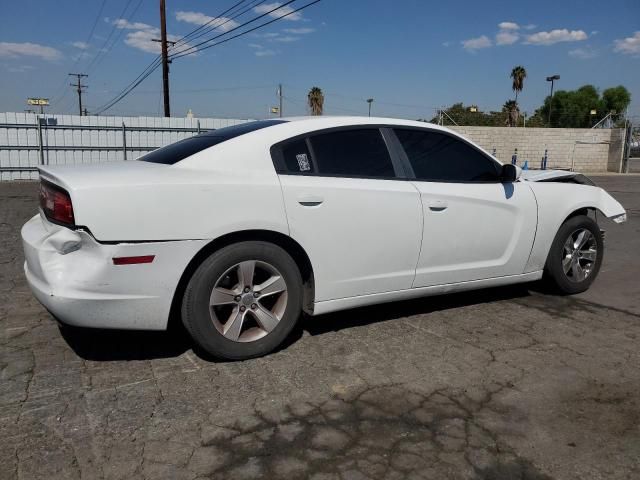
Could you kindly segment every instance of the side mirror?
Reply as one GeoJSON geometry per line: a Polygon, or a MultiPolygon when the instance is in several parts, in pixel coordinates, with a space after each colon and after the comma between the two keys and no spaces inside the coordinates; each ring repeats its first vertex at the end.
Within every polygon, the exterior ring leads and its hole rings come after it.
{"type": "Polygon", "coordinates": [[[522,169],[516,165],[510,164],[504,164],[502,167],[501,177],[504,182],[513,182],[519,179],[522,173],[522,169]]]}

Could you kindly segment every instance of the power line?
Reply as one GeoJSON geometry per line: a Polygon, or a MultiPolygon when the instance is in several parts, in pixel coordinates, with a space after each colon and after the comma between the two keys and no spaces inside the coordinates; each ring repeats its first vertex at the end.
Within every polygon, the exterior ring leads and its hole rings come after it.
{"type": "MultiPolygon", "coordinates": [[[[118,95],[113,99],[102,106],[96,113],[99,114],[107,110],[124,98],[158,68],[161,63],[157,57],[145,70],[118,95]]],[[[255,27],[223,40],[196,50],[197,51],[203,50],[218,45],[247,34],[307,8],[321,1],[322,0],[315,0],[301,7],[255,27]]],[[[290,1],[278,7],[273,9],[268,12],[242,24],[229,31],[215,37],[216,38],[229,33],[271,13],[276,10],[291,3],[296,0],[290,0],[290,1]]],[[[169,57],[172,59],[195,53],[195,52],[183,53],[179,52],[169,57]]],[[[209,43],[212,39],[202,43],[209,43]]]]}
{"type": "MultiPolygon", "coordinates": [[[[118,28],[119,32],[109,46],[106,46],[111,36],[117,28],[117,22],[114,21],[113,27],[108,37],[100,50],[98,50],[96,55],[92,61],[87,67],[86,69],[89,73],[99,65],[100,65],[112,49],[122,36],[124,32],[124,28],[118,28]]],[[[124,20],[128,22],[131,21],[141,6],[143,0],[139,0],[137,4],[130,14],[124,20]]],[[[128,8],[132,1],[133,0],[128,0],[124,10],[118,19],[123,19],[124,14],[128,8]]]]}
{"type": "Polygon", "coordinates": [[[94,33],[102,12],[106,3],[106,0],[103,0],[100,7],[93,24],[89,34],[85,43],[89,44],[91,39],[92,39],[94,33]]]}
{"type": "MultiPolygon", "coordinates": [[[[206,88],[184,89],[172,89],[172,93],[192,93],[215,92],[242,90],[272,89],[274,85],[261,85],[257,86],[243,86],[221,87],[206,88]]],[[[135,94],[139,94],[156,95],[162,92],[161,86],[159,89],[149,90],[136,90],[135,94]]],[[[104,91],[103,89],[102,93],[108,93],[110,94],[119,93],[122,91],[110,91],[112,90],[104,91]]]]}
{"type": "MultiPolygon", "coordinates": [[[[118,95],[113,99],[102,106],[96,113],[99,114],[107,110],[124,98],[158,68],[160,63],[157,57],[145,70],[118,95]]],[[[204,47],[196,51],[212,47],[241,36],[273,23],[277,21],[307,8],[321,1],[322,0],[315,0],[301,7],[248,30],[216,43],[204,47]]],[[[229,33],[271,13],[276,10],[291,3],[296,0],[290,0],[290,1],[278,7],[273,9],[268,12],[242,24],[229,31],[215,37],[216,38],[229,33]]],[[[179,52],[173,56],[170,55],[170,58],[178,58],[196,52],[184,53],[179,52]]],[[[207,43],[213,39],[208,41],[202,43],[207,43]]]]}
{"type": "MultiPolygon", "coordinates": [[[[221,25],[216,25],[212,27],[208,26],[215,21],[219,20],[225,15],[230,12],[237,7],[244,3],[247,0],[241,0],[233,5],[228,9],[216,16],[211,18],[210,20],[195,29],[178,40],[176,42],[177,45],[183,44],[199,31],[205,28],[210,31],[211,28],[219,28],[221,25]]],[[[228,18],[222,25],[223,25],[229,21],[228,18]]],[[[203,35],[202,33],[197,36],[203,35]]]]}
{"type": "MultiPolygon", "coordinates": [[[[85,43],[89,44],[92,38],[101,15],[107,0],[103,0],[96,16],[89,34],[85,43]]],[[[54,97],[52,104],[63,100],[69,90],[66,87],[66,77],[58,90],[61,92],[54,97]]],[[[74,70],[76,66],[80,60],[83,52],[80,52],[76,58],[71,69],[74,70]]]]}
{"type": "MultiPolygon", "coordinates": [[[[161,43],[161,56],[162,68],[164,116],[170,118],[170,102],[169,79],[169,65],[170,61],[168,57],[168,47],[170,43],[173,48],[178,41],[171,41],[167,39],[166,16],[165,0],[160,0],[160,23],[161,39],[152,39],[161,43]]],[[[224,12],[217,18],[221,18],[226,13],[245,2],[247,0],[242,0],[224,12]]],[[[179,40],[185,43],[185,38],[194,34],[194,31],[179,40]]],[[[213,22],[216,18],[215,16],[204,25],[209,24],[213,22]]],[[[228,18],[220,25],[223,25],[232,20],[228,18]]],[[[239,14],[240,15],[249,10],[254,1],[249,8],[239,14]]],[[[200,34],[201,35],[206,34],[206,30],[200,34]]],[[[217,24],[216,26],[210,28],[218,28],[217,24]]]]}
{"type": "MultiPolygon", "coordinates": [[[[297,0],[290,0],[248,21],[229,30],[197,44],[176,52],[171,55],[172,58],[179,58],[213,46],[211,45],[201,48],[197,48],[203,45],[209,43],[218,38],[228,34],[262,18],[292,3],[297,0]],[[189,52],[189,50],[194,50],[193,52],[189,52]]],[[[285,15],[278,17],[271,21],[261,25],[243,33],[244,34],[248,33],[256,29],[266,25],[297,12],[299,10],[294,10],[285,15]]],[[[235,36],[230,38],[237,38],[235,36]]],[[[222,43],[223,42],[219,42],[215,44],[222,43]]],[[[321,0],[316,0],[316,2],[321,0]]],[[[240,34],[236,36],[242,35],[240,34]]]]}
{"type": "MultiPolygon", "coordinates": [[[[220,41],[195,50],[195,52],[181,53],[174,54],[171,58],[175,59],[213,47],[227,42],[234,39],[252,32],[258,29],[269,25],[277,21],[294,14],[311,6],[323,0],[315,0],[299,8],[257,26],[245,31],[220,41]]],[[[236,28],[238,28],[254,21],[270,12],[269,12],[248,22],[236,28]]],[[[292,1],[284,4],[274,10],[281,8],[292,1]]],[[[207,43],[213,40],[213,38],[204,43],[207,43]]],[[[225,33],[231,32],[231,30],[225,33]]]]}
{"type": "MultiPolygon", "coordinates": [[[[101,47],[97,50],[95,55],[85,70],[86,72],[91,73],[91,71],[101,63],[122,35],[124,29],[120,29],[120,31],[114,40],[109,45],[109,41],[118,27],[115,21],[108,35],[101,47]]],[[[127,11],[133,0],[128,0],[118,19],[122,19],[126,21],[131,21],[143,2],[140,0],[136,6],[128,16],[124,18],[127,11]]],[[[66,90],[60,100],[61,102],[66,95],[68,90],[66,90]]]]}
{"type": "Polygon", "coordinates": [[[161,62],[157,59],[151,64],[132,82],[119,94],[116,97],[105,104],[96,111],[96,114],[100,114],[110,108],[121,100],[127,95],[141,83],[159,67],[161,62]]]}
{"type": "MultiPolygon", "coordinates": [[[[149,76],[152,72],[156,70],[161,63],[162,56],[158,55],[148,66],[113,99],[105,104],[96,111],[98,115],[117,103],[149,76]]],[[[244,2],[246,0],[242,0],[220,14],[214,18],[218,18],[227,13],[238,5],[244,2]]],[[[203,26],[201,26],[193,30],[176,42],[178,42],[197,31],[203,26]]],[[[122,17],[127,9],[129,4],[133,0],[130,0],[120,17],[122,17]]],[[[111,36],[115,28],[115,23],[110,35],[111,36]]],[[[103,47],[110,40],[107,38],[103,47]]]]}
{"type": "MultiPolygon", "coordinates": [[[[232,13],[231,17],[225,19],[222,23],[214,25],[209,26],[202,32],[194,36],[187,35],[185,38],[189,41],[192,41],[203,36],[212,31],[219,29],[228,23],[233,21],[237,18],[243,15],[249,11],[254,9],[268,0],[253,0],[248,6],[241,11],[232,13]]],[[[206,24],[209,24],[216,20],[222,19],[222,13],[219,17],[215,17],[206,24]]],[[[186,41],[178,41],[177,44],[186,44],[186,41]]],[[[222,34],[228,34],[232,29],[228,30],[222,34]]]]}
{"type": "MultiPolygon", "coordinates": [[[[87,72],[92,67],[100,56],[105,52],[106,48],[114,33],[117,27],[115,22],[113,22],[112,27],[108,35],[100,48],[96,52],[96,54],[86,68],[87,72]]],[[[118,19],[123,18],[127,10],[132,2],[132,0],[128,0],[124,8],[121,13],[118,17],[118,19]]]]}

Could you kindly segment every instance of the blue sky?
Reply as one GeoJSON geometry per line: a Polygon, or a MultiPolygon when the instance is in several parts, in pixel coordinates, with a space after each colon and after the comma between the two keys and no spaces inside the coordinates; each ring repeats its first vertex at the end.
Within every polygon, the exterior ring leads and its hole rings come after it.
{"type": "MultiPolygon", "coordinates": [[[[358,0],[324,0],[298,14],[217,47],[175,60],[171,67],[172,115],[184,116],[189,108],[198,116],[257,118],[267,116],[268,107],[277,104],[277,83],[283,83],[285,115],[306,114],[305,94],[314,84],[325,91],[325,111],[329,114],[367,114],[366,98],[374,97],[373,114],[412,118],[430,118],[437,107],[460,101],[477,104],[482,110],[499,109],[506,99],[513,98],[509,76],[512,66],[523,65],[529,74],[519,98],[522,110],[532,113],[548,93],[547,75],[561,74],[557,89],[571,89],[590,83],[601,89],[622,84],[632,93],[631,115],[640,115],[640,0],[503,2],[494,1],[358,0]]],[[[49,111],[60,113],[76,113],[77,97],[69,83],[68,72],[88,72],[86,102],[90,112],[114,97],[152,61],[158,45],[149,40],[158,35],[158,0],[107,0],[98,16],[103,0],[3,1],[0,22],[0,111],[24,111],[27,96],[49,97],[54,103],[49,111]]],[[[176,40],[234,4],[237,0],[167,0],[168,33],[176,40]]],[[[153,115],[161,113],[161,74],[159,69],[107,114],[153,115]]],[[[248,20],[257,14],[252,10],[234,21],[248,20]]],[[[296,0],[290,7],[303,6],[309,0],[296,0]]],[[[262,3],[258,9],[274,4],[272,0],[262,3]]],[[[220,31],[234,24],[229,21],[220,31]]]]}

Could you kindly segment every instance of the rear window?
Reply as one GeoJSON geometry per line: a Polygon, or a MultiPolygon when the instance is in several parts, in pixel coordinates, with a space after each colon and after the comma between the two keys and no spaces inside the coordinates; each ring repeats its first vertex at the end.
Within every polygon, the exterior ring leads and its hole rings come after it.
{"type": "Polygon", "coordinates": [[[150,152],[138,159],[138,160],[147,162],[165,164],[174,164],[210,147],[253,131],[286,122],[282,120],[262,120],[232,126],[210,131],[185,139],[150,152]]]}

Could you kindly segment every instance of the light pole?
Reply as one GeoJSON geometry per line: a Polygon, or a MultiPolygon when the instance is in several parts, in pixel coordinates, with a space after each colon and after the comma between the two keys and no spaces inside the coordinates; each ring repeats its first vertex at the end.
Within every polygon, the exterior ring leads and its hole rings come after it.
{"type": "Polygon", "coordinates": [[[550,103],[549,103],[548,124],[550,125],[551,114],[553,93],[554,81],[560,79],[560,75],[555,75],[546,77],[546,81],[551,82],[550,103]]]}
{"type": "Polygon", "coordinates": [[[374,100],[373,98],[369,98],[366,100],[368,104],[368,115],[370,118],[371,114],[371,106],[374,100]]]}

